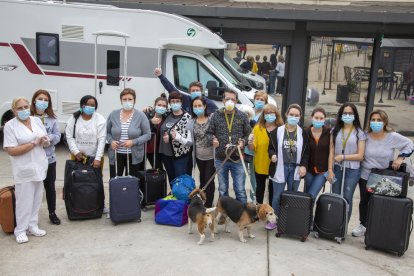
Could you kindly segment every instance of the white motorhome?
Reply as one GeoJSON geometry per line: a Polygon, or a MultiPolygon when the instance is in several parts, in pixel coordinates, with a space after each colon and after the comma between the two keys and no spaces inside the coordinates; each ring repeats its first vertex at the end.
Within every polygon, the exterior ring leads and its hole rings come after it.
{"type": "Polygon", "coordinates": [[[0,116],[2,126],[11,114],[10,108],[13,97],[22,96],[30,98],[37,89],[45,89],[51,93],[54,109],[58,116],[62,131],[69,116],[79,108],[79,101],[82,96],[88,94],[95,95],[99,103],[98,112],[106,116],[114,109],[120,107],[119,94],[125,87],[133,88],[137,93],[137,108],[152,105],[154,100],[164,89],[153,73],[155,67],[161,66],[165,75],[181,92],[185,93],[190,82],[198,79],[208,90],[208,98],[219,100],[224,87],[237,91],[240,103],[252,106],[252,100],[255,90],[241,85],[231,72],[212,54],[210,49],[226,49],[225,41],[205,27],[194,21],[181,16],[148,10],[123,9],[111,6],[74,3],[28,1],[20,0],[0,0],[0,23],[3,27],[0,33],[0,116]]]}

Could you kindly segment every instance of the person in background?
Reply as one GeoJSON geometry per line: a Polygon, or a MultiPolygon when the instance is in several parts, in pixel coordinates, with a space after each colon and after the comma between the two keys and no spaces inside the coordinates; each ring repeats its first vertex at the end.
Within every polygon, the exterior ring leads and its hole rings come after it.
{"type": "MultiPolygon", "coordinates": [[[[361,164],[361,177],[359,180],[360,198],[359,209],[359,216],[360,224],[352,231],[352,235],[356,237],[362,236],[366,233],[368,203],[371,196],[366,187],[368,178],[372,168],[381,169],[385,169],[389,167],[389,164],[392,160],[392,168],[398,170],[405,159],[410,157],[414,150],[414,146],[413,141],[392,130],[389,126],[389,120],[388,116],[383,110],[377,109],[372,112],[369,117],[369,125],[367,128],[367,137],[365,149],[364,159],[361,164]],[[395,159],[395,151],[398,151],[399,155],[395,159]]],[[[410,177],[414,176],[412,173],[410,177]]]]}
{"type": "Polygon", "coordinates": [[[239,48],[240,53],[242,54],[242,58],[244,59],[246,55],[247,51],[247,44],[245,43],[237,43],[237,45],[239,48]]]}
{"type": "Polygon", "coordinates": [[[271,54],[270,57],[271,71],[270,69],[269,75],[268,94],[271,95],[275,93],[275,88],[277,76],[277,71],[275,70],[277,65],[277,59],[275,54],[271,54]]]}
{"type": "Polygon", "coordinates": [[[277,95],[278,95],[282,96],[285,88],[285,59],[284,59],[283,55],[279,55],[278,58],[278,62],[276,66],[275,70],[277,74],[277,84],[276,91],[277,95]]]}
{"type": "Polygon", "coordinates": [[[266,76],[269,77],[269,73],[271,69],[271,65],[267,60],[267,56],[263,56],[263,60],[260,67],[260,74],[266,79],[265,75],[266,76]]]}
{"type": "Polygon", "coordinates": [[[237,64],[241,64],[240,63],[242,59],[241,52],[239,51],[236,52],[236,57],[233,58],[233,59],[237,64]]]}
{"type": "Polygon", "coordinates": [[[251,71],[253,70],[254,58],[251,56],[247,56],[247,60],[240,65],[241,68],[246,71],[251,71]]]}
{"type": "Polygon", "coordinates": [[[59,128],[57,119],[53,109],[51,97],[48,91],[44,90],[38,90],[33,95],[30,109],[31,115],[40,118],[46,130],[50,143],[50,145],[44,149],[48,159],[48,166],[46,178],[43,181],[44,187],[46,192],[46,196],[49,214],[49,218],[51,223],[59,226],[61,222],[55,213],[56,209],[56,191],[55,187],[56,175],[56,162],[55,145],[59,143],[61,138],[61,134],[59,128]]]}
{"type": "MultiPolygon", "coordinates": [[[[251,60],[252,64],[252,68],[251,71],[256,74],[258,71],[259,70],[258,65],[253,57],[252,58],[252,62],[251,60]]],[[[260,55],[259,58],[260,60],[260,55]]]]}
{"type": "Polygon", "coordinates": [[[261,75],[261,68],[260,55],[256,55],[255,58],[255,62],[257,66],[257,69],[259,69],[255,72],[253,73],[256,73],[260,75],[261,75]]]}
{"type": "Polygon", "coordinates": [[[311,113],[312,123],[305,131],[305,135],[308,135],[309,155],[309,159],[306,176],[305,177],[305,191],[313,196],[314,201],[321,190],[327,179],[332,183],[333,177],[333,168],[328,166],[329,161],[333,154],[331,150],[330,143],[331,138],[330,129],[325,126],[326,113],[324,109],[320,107],[316,107],[311,113]]]}
{"type": "Polygon", "coordinates": [[[46,177],[48,166],[48,160],[44,148],[50,146],[50,141],[45,128],[39,117],[30,116],[30,104],[28,100],[20,97],[13,100],[11,107],[15,117],[7,122],[4,127],[4,140],[3,147],[9,155],[11,160],[15,186],[15,213],[16,225],[14,232],[17,243],[21,244],[29,241],[26,233],[39,237],[46,236],[46,231],[38,228],[38,215],[43,195],[42,183],[46,177]]]}
{"type": "Polygon", "coordinates": [[[348,221],[352,213],[352,201],[355,189],[360,178],[361,172],[360,163],[364,158],[366,135],[361,127],[358,111],[355,105],[351,103],[345,103],[340,107],[338,111],[336,124],[332,131],[332,137],[331,150],[333,153],[329,161],[328,169],[333,167],[336,180],[333,184],[332,192],[341,195],[343,171],[345,166],[345,174],[343,191],[345,191],[343,195],[349,205],[348,221]]]}

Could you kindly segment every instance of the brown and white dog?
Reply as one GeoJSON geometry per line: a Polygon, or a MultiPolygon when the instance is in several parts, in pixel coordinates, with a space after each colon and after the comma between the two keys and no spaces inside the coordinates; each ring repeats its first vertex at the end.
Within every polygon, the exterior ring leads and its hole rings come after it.
{"type": "Polygon", "coordinates": [[[239,229],[239,240],[242,242],[247,242],[243,234],[244,229],[247,229],[248,237],[252,238],[256,237],[251,233],[251,227],[254,222],[261,220],[265,222],[269,222],[276,223],[277,217],[274,212],[273,208],[268,204],[263,204],[255,205],[251,203],[244,204],[237,200],[227,196],[223,196],[218,199],[216,213],[216,218],[219,222],[224,216],[225,220],[225,232],[230,233],[228,226],[228,218],[234,222],[238,225],[239,229]]]}
{"type": "Polygon", "coordinates": [[[200,189],[196,188],[189,194],[190,202],[187,214],[188,214],[188,233],[192,235],[192,224],[196,222],[198,232],[200,235],[200,241],[196,244],[202,245],[204,241],[205,237],[205,230],[208,226],[210,228],[211,236],[211,241],[214,241],[215,237],[214,236],[214,230],[215,222],[214,217],[212,213],[215,211],[216,207],[210,208],[206,208],[204,205],[206,198],[205,192],[200,189]]]}

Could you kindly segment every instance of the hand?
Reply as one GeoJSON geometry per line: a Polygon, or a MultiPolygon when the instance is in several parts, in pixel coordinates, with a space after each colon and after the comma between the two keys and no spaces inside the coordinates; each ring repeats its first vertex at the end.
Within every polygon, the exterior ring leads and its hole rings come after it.
{"type": "Polygon", "coordinates": [[[213,147],[215,148],[219,147],[219,143],[218,139],[214,136],[213,137],[213,147]]]}
{"type": "Polygon", "coordinates": [[[240,149],[243,149],[244,147],[244,140],[240,138],[239,139],[238,145],[240,149]]]}
{"type": "Polygon", "coordinates": [[[169,143],[169,137],[168,132],[165,132],[163,136],[163,139],[164,143],[169,143]]]}
{"type": "Polygon", "coordinates": [[[400,158],[398,158],[394,160],[392,164],[392,168],[395,170],[399,170],[401,165],[402,164],[404,159],[400,158]]]}
{"type": "Polygon", "coordinates": [[[133,145],[133,141],[131,140],[127,140],[125,141],[120,145],[123,147],[127,148],[131,148],[133,145]]]}
{"type": "Polygon", "coordinates": [[[306,174],[306,167],[302,166],[300,166],[299,171],[299,175],[302,179],[306,174]]]}
{"type": "Polygon", "coordinates": [[[92,164],[93,167],[96,168],[100,168],[101,164],[101,161],[99,160],[94,160],[92,164]]]}
{"type": "Polygon", "coordinates": [[[113,150],[117,150],[119,146],[118,142],[119,143],[118,141],[112,141],[111,146],[111,147],[113,150]]]}
{"type": "Polygon", "coordinates": [[[83,161],[84,157],[84,156],[80,151],[78,154],[77,153],[75,157],[77,161],[83,161]]]}
{"type": "Polygon", "coordinates": [[[176,137],[176,131],[177,130],[173,129],[171,131],[171,136],[173,139],[174,141],[176,137]]]}
{"type": "Polygon", "coordinates": [[[154,69],[154,75],[158,77],[161,75],[162,75],[162,69],[158,67],[154,69]]]}
{"type": "Polygon", "coordinates": [[[248,145],[253,145],[254,143],[254,139],[255,141],[254,136],[253,134],[250,134],[248,140],[248,145]]]}
{"type": "Polygon", "coordinates": [[[144,114],[145,113],[148,113],[153,111],[153,107],[149,106],[143,109],[144,114]]]}
{"type": "Polygon", "coordinates": [[[161,118],[159,118],[155,116],[151,119],[151,122],[152,124],[157,125],[161,123],[161,118]]]}
{"type": "Polygon", "coordinates": [[[343,161],[344,160],[343,155],[336,155],[334,158],[335,162],[339,163],[343,161]]]}
{"type": "Polygon", "coordinates": [[[333,180],[335,176],[335,175],[332,171],[328,171],[327,181],[332,184],[333,184],[334,181],[333,180]]]}
{"type": "Polygon", "coordinates": [[[271,162],[276,163],[277,159],[277,156],[276,155],[272,155],[271,160],[271,162]]]}

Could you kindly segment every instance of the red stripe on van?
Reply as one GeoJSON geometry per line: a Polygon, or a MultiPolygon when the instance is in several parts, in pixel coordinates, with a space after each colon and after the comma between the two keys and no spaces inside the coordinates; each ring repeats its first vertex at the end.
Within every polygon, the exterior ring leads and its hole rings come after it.
{"type": "Polygon", "coordinates": [[[0,46],[8,47],[11,46],[7,43],[4,43],[0,42],[0,46]]]}
{"type": "MultiPolygon", "coordinates": [[[[75,73],[56,72],[49,71],[44,71],[45,75],[56,76],[69,77],[82,78],[86,78],[93,79],[94,77],[94,75],[83,74],[75,73]]],[[[104,76],[97,76],[97,79],[105,79],[108,77],[104,76]]]]}
{"type": "Polygon", "coordinates": [[[11,46],[22,61],[27,69],[30,73],[35,74],[43,75],[43,73],[41,70],[34,61],[31,55],[29,54],[24,46],[19,44],[10,44],[11,46]]]}

